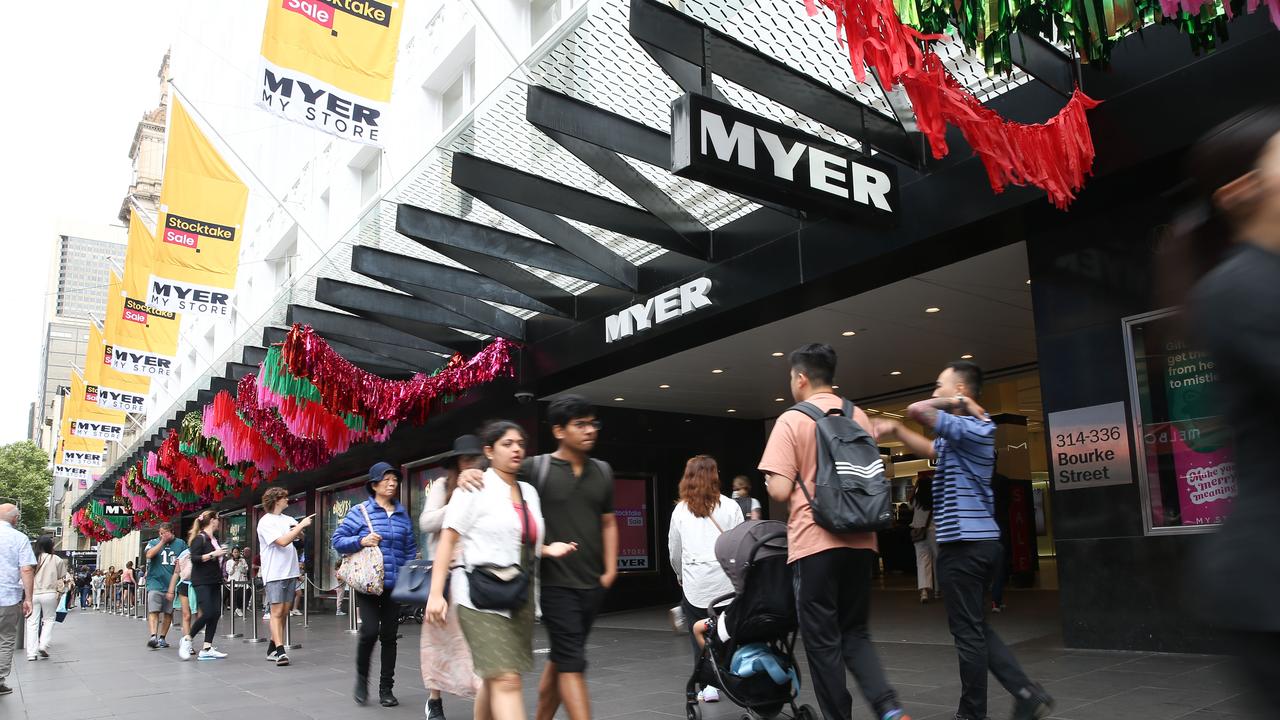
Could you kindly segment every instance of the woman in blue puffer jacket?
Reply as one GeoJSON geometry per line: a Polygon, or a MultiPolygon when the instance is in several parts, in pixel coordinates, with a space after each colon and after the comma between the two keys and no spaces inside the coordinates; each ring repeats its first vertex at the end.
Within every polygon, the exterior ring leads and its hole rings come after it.
{"type": "Polygon", "coordinates": [[[398,471],[387,462],[379,462],[370,469],[367,487],[371,499],[352,508],[332,536],[332,546],[340,555],[351,555],[366,547],[380,546],[384,562],[385,584],[383,593],[377,596],[356,591],[356,605],[361,622],[358,637],[356,664],[357,676],[353,697],[357,704],[362,705],[367,701],[369,668],[374,644],[381,640],[380,703],[384,708],[399,705],[392,692],[397,651],[397,621],[400,606],[390,597],[399,568],[418,554],[414,525],[404,507],[398,502],[400,477],[398,471]]]}

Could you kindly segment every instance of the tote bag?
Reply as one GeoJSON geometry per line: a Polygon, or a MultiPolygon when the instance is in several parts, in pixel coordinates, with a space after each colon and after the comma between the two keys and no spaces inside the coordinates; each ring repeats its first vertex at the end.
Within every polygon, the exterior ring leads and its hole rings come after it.
{"type": "MultiPolygon", "coordinates": [[[[360,592],[371,595],[381,595],[384,589],[385,575],[384,559],[380,546],[363,547],[355,553],[344,557],[336,574],[339,581],[344,583],[360,592]]],[[[375,532],[363,502],[359,507],[371,533],[375,532]]]]}

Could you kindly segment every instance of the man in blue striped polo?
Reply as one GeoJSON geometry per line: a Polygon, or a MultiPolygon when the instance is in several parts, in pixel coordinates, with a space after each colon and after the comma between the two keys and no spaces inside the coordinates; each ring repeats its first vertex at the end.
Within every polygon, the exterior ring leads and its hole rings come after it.
{"type": "Polygon", "coordinates": [[[955,720],[982,720],[986,719],[988,669],[1015,698],[1013,720],[1034,720],[1048,716],[1054,704],[1048,693],[1029,679],[1009,649],[986,621],[984,597],[1003,559],[991,485],[995,462],[995,424],[977,401],[982,385],[982,371],[975,363],[961,361],[950,363],[938,377],[932,399],[911,404],[906,414],[936,436],[932,441],[894,421],[878,419],[874,422],[877,439],[897,438],[915,455],[936,460],[937,469],[932,484],[938,552],[937,571],[959,659],[962,693],[955,720]]]}

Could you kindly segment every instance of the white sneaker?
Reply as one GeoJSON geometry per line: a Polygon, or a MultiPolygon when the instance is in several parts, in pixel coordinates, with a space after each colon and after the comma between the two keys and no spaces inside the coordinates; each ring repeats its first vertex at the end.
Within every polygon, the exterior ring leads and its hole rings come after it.
{"type": "Polygon", "coordinates": [[[335,616],[346,616],[347,614],[346,612],[339,610],[335,612],[335,616]]]}
{"type": "Polygon", "coordinates": [[[300,611],[295,609],[290,612],[290,616],[300,617],[304,614],[300,611]]]}
{"type": "Polygon", "coordinates": [[[197,660],[213,660],[226,658],[227,654],[220,651],[213,647],[201,650],[198,656],[197,660]]]}
{"type": "Polygon", "coordinates": [[[235,616],[243,618],[244,614],[243,610],[238,609],[234,611],[235,616]]]}
{"type": "Polygon", "coordinates": [[[700,695],[702,701],[708,703],[714,703],[719,701],[720,697],[716,688],[708,686],[709,687],[704,688],[700,695]]]}
{"type": "Polygon", "coordinates": [[[266,621],[270,619],[270,615],[269,611],[265,612],[262,616],[262,620],[266,621]]]}
{"type": "Polygon", "coordinates": [[[180,641],[178,652],[179,658],[184,661],[188,660],[191,656],[193,651],[191,638],[187,637],[183,637],[180,641]]]}

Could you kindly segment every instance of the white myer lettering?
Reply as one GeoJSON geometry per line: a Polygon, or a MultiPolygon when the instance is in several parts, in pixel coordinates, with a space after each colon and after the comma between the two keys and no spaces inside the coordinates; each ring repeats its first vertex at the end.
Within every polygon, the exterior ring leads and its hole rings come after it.
{"type": "Polygon", "coordinates": [[[643,304],[637,304],[606,318],[606,342],[611,343],[699,309],[710,306],[712,302],[708,296],[713,282],[708,278],[702,277],[671,289],[649,299],[643,304]]]}

